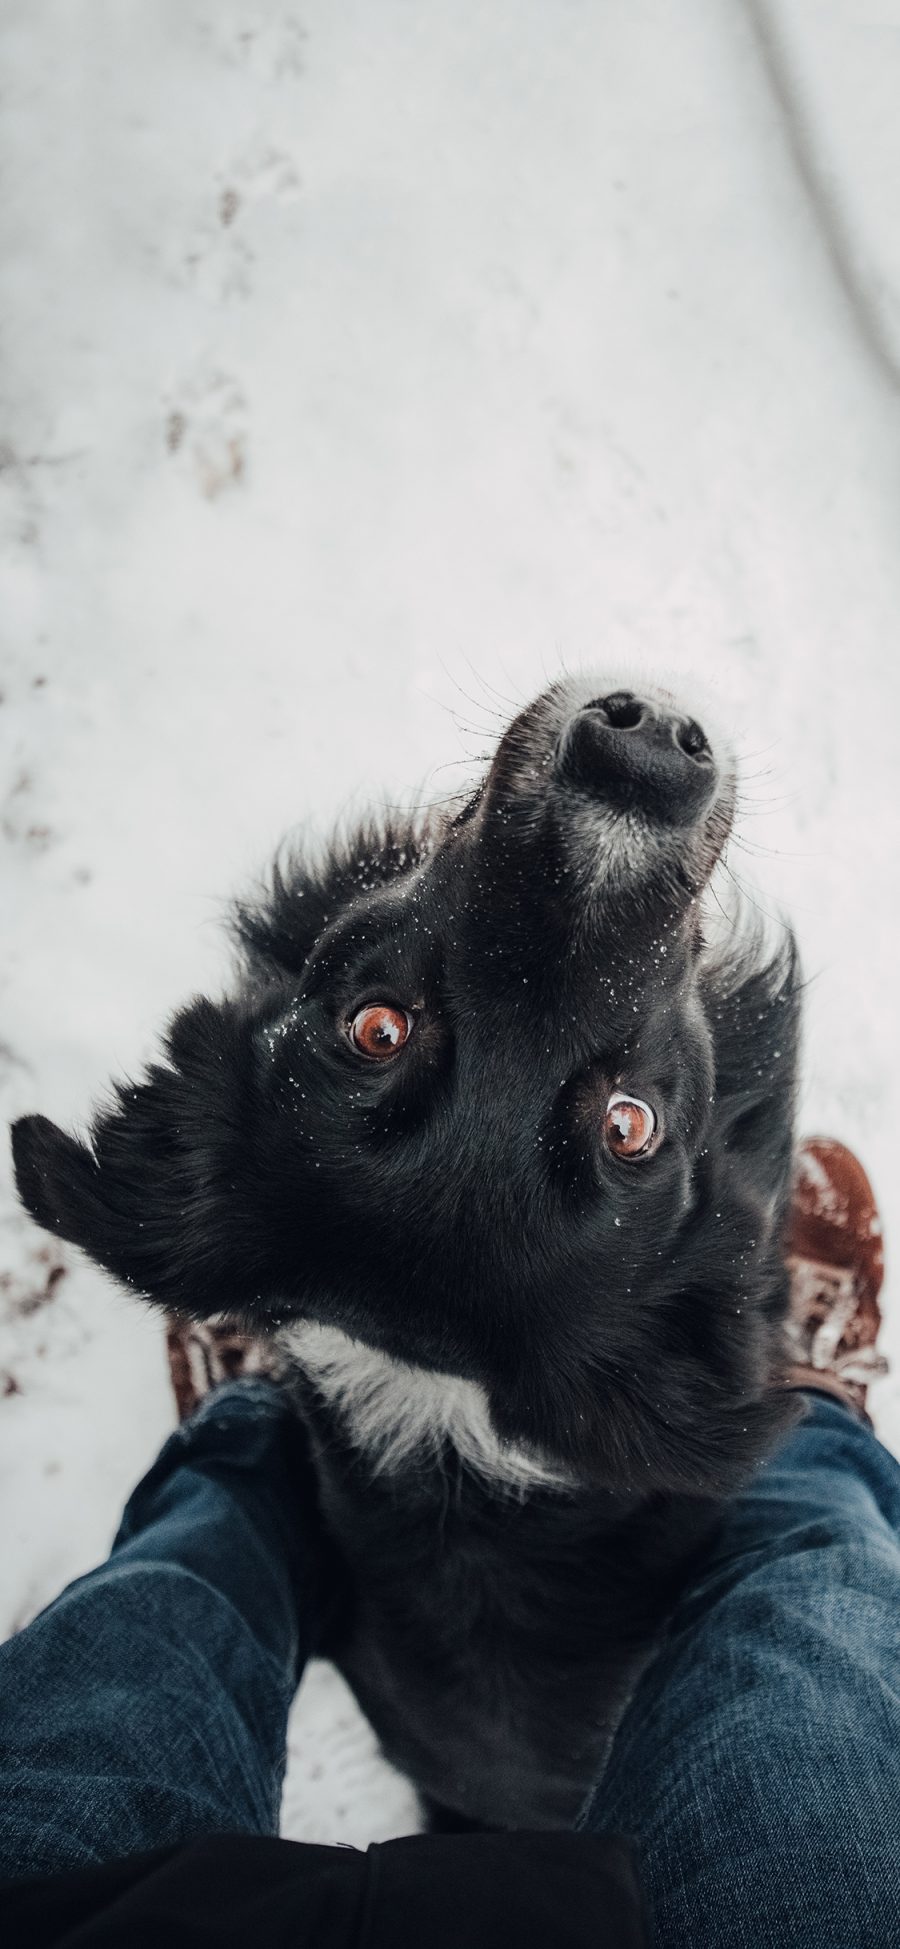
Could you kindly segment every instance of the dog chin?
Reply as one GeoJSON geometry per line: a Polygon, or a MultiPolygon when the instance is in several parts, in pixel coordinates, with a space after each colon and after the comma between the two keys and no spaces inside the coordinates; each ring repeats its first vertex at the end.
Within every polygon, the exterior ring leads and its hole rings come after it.
{"type": "Polygon", "coordinates": [[[710,819],[716,831],[708,839],[701,834],[687,842],[637,809],[586,806],[574,809],[569,816],[566,852],[577,881],[583,906],[589,908],[611,898],[636,904],[650,916],[656,907],[668,908],[674,895],[679,906],[688,898],[700,899],[707,888],[730,835],[733,808],[727,791],[717,801],[710,819]]]}

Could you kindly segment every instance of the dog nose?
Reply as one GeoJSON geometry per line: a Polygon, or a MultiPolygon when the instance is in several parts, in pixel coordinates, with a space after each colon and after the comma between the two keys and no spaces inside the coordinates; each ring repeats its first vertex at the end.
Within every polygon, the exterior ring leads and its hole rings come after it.
{"type": "Polygon", "coordinates": [[[716,787],[717,769],[708,739],[697,721],[623,689],[591,702],[574,716],[562,738],[557,760],[557,773],[600,801],[624,809],[629,807],[644,811],[674,825],[691,825],[702,815],[716,787]]]}

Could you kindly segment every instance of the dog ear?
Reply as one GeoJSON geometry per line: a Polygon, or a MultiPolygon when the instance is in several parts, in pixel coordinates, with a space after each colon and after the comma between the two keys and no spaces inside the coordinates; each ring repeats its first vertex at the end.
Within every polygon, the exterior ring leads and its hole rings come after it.
{"type": "Polygon", "coordinates": [[[67,1135],[43,1115],[25,1116],[12,1125],[12,1145],[16,1184],[22,1202],[39,1226],[89,1250],[102,1199],[97,1163],[87,1146],[67,1135]]]}
{"type": "Polygon", "coordinates": [[[247,1097],[252,1088],[252,1036],[238,1005],[197,1002],[176,1017],[167,1036],[168,1066],[154,1065],[140,1084],[115,1086],[113,1105],[93,1119],[89,1146],[64,1133],[42,1115],[23,1118],[12,1128],[16,1179],[21,1200],[40,1225],[84,1249],[100,1265],[148,1297],[197,1316],[241,1306],[259,1288],[261,1227],[255,1198],[247,1139],[251,1118],[247,1097]]]}

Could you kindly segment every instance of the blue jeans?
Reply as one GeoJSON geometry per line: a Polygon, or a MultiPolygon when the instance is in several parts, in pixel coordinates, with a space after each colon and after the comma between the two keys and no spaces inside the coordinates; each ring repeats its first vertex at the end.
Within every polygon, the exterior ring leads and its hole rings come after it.
{"type": "MultiPolygon", "coordinates": [[[[868,1429],[830,1398],[809,1396],[810,1415],[732,1507],[720,1539],[676,1611],[662,1650],[635,1694],[581,1825],[593,1832],[626,1832],[635,1842],[661,1949],[894,1949],[900,1934],[900,1469],[868,1429]]],[[[270,1383],[251,1379],[220,1388],[172,1439],[129,1503],[109,1561],[77,1582],[0,1653],[0,1877],[46,1874],[216,1831],[276,1832],[288,1707],[321,1621],[323,1593],[332,1586],[312,1521],[302,1521],[314,1494],[301,1430],[270,1383]]]]}

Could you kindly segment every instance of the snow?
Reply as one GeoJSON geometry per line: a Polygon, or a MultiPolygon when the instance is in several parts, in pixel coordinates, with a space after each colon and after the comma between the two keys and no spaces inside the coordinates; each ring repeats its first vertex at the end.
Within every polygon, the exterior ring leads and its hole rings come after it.
{"type": "MultiPolygon", "coordinates": [[[[718,715],[736,733],[746,782],[735,871],[796,922],[809,975],[802,1126],[843,1136],[873,1172],[889,1244],[900,1228],[900,1032],[894,995],[900,675],[896,661],[900,260],[896,221],[900,23],[897,1],[756,0],[599,8],[584,0],[423,9],[407,1],[168,1],[147,9],[9,0],[4,12],[4,196],[0,209],[5,394],[0,432],[4,956],[1,1079],[7,1116],[34,1109],[76,1126],[111,1075],[139,1067],[171,1006],[225,979],[221,915],[296,821],[320,831],[349,806],[456,791],[509,712],[559,671],[590,660],[713,687],[718,715]]],[[[6,1176],[1,1193],[0,1464],[4,1510],[0,1629],[12,1630],[106,1549],[124,1497],[173,1419],[158,1324],[72,1254],[55,1283],[42,1238],[17,1215],[6,1176]]],[[[407,1787],[386,1777],[354,1707],[323,1667],[300,1696],[285,1805],[288,1831],[337,1841],[403,1830],[415,1817],[407,1787]]],[[[882,1436],[900,1448],[900,1379],[873,1397],[882,1436]]],[[[886,1349],[900,1367],[900,1323],[889,1293],[886,1349]]]]}

